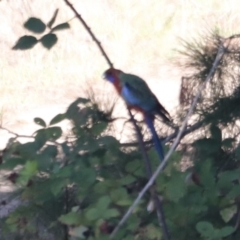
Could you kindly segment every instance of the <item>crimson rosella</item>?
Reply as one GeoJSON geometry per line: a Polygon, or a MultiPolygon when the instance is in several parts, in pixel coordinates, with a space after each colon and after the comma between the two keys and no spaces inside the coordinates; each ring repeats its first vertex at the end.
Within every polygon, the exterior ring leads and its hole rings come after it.
{"type": "Polygon", "coordinates": [[[162,106],[154,94],[150,89],[145,81],[139,77],[135,75],[125,73],[120,70],[115,69],[111,68],[104,72],[104,78],[112,83],[115,87],[120,96],[123,98],[127,105],[130,109],[134,109],[142,113],[145,121],[152,134],[153,140],[157,151],[161,159],[165,158],[164,157],[164,151],[155,129],[154,124],[155,115],[159,115],[166,123],[170,123],[170,116],[166,109],[162,106]]]}

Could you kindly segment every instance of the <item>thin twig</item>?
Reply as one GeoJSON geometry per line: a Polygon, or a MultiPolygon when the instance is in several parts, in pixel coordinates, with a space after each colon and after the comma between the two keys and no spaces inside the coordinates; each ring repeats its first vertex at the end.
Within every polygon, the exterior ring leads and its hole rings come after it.
{"type": "MultiPolygon", "coordinates": [[[[198,129],[204,125],[204,120],[202,120],[185,129],[183,133],[182,134],[182,138],[188,134],[193,132],[194,131],[198,129]]],[[[173,133],[166,137],[160,139],[163,144],[165,144],[170,141],[177,137],[178,132],[177,130],[173,132],[173,133]]],[[[121,143],[121,146],[124,147],[135,147],[140,143],[136,142],[132,142],[130,143],[121,143]]],[[[144,141],[144,143],[145,145],[149,145],[153,144],[153,141],[151,140],[147,140],[149,141],[144,141]]]]}
{"type": "Polygon", "coordinates": [[[65,2],[71,9],[75,14],[77,18],[78,18],[85,28],[92,38],[94,42],[96,42],[97,45],[100,51],[103,55],[107,62],[112,69],[113,65],[106,53],[102,47],[100,42],[93,33],[84,20],[81,16],[76,10],[73,6],[68,0],[64,0],[65,2]]]}
{"type": "MultiPolygon", "coordinates": [[[[0,127],[0,131],[1,130],[7,131],[10,135],[11,134],[15,136],[15,140],[17,138],[26,138],[35,139],[35,136],[31,136],[18,134],[14,132],[13,132],[10,130],[6,128],[2,127],[0,127]]],[[[46,143],[49,143],[54,144],[60,146],[62,146],[60,145],[62,144],[55,141],[49,140],[48,139],[46,143]]]]}
{"type": "Polygon", "coordinates": [[[152,176],[151,178],[139,194],[138,196],[130,207],[117,226],[112,233],[111,236],[114,236],[122,225],[123,225],[131,214],[134,209],[147,191],[153,184],[155,180],[159,174],[164,168],[170,157],[175,149],[178,145],[181,139],[183,133],[187,125],[188,120],[194,110],[198,100],[200,97],[203,90],[206,86],[207,83],[212,79],[219,64],[226,50],[223,46],[224,42],[222,42],[218,49],[218,52],[212,67],[208,75],[203,83],[199,89],[197,95],[195,96],[185,119],[180,130],[179,131],[177,136],[171,147],[166,155],[164,159],[152,176]]]}
{"type": "MultiPolygon", "coordinates": [[[[130,120],[133,124],[135,128],[135,132],[136,131],[139,144],[143,157],[143,162],[144,160],[145,168],[147,173],[148,181],[152,176],[152,172],[151,163],[147,153],[143,139],[143,136],[130,110],[131,109],[128,109],[130,120]]],[[[155,206],[157,213],[158,218],[161,229],[162,227],[164,238],[166,240],[170,240],[170,236],[167,224],[166,223],[164,211],[162,205],[162,203],[157,194],[154,187],[152,185],[151,194],[154,201],[155,206]]],[[[109,237],[112,238],[113,236],[109,237]]]]}

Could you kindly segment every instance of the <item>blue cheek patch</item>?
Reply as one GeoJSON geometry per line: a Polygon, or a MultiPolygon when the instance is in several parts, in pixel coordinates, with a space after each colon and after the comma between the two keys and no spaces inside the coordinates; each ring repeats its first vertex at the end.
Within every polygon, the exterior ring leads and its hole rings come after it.
{"type": "Polygon", "coordinates": [[[112,76],[107,76],[106,79],[112,83],[114,82],[114,77],[112,76]]]}

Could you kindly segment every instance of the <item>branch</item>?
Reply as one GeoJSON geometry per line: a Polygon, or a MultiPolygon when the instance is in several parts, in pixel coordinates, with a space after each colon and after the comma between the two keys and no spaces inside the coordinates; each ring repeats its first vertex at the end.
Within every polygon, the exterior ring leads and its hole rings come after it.
{"type": "MultiPolygon", "coordinates": [[[[182,134],[181,139],[185,136],[189,134],[198,129],[204,125],[204,120],[202,120],[185,129],[182,134]]],[[[175,132],[164,138],[160,139],[163,144],[167,144],[165,143],[169,142],[175,138],[176,138],[177,134],[178,134],[178,130],[175,131],[175,132]]],[[[121,143],[121,146],[124,147],[135,147],[140,143],[136,142],[132,142],[130,143],[121,143]]],[[[153,141],[151,140],[147,140],[149,141],[145,141],[144,144],[153,144],[153,141]]]]}
{"type": "MultiPolygon", "coordinates": [[[[0,131],[1,130],[7,131],[10,135],[11,134],[15,136],[15,140],[17,138],[28,138],[35,139],[35,138],[34,136],[22,135],[16,133],[11,131],[11,130],[8,129],[3,127],[0,127],[0,131]]],[[[47,143],[49,143],[54,144],[60,146],[61,146],[61,144],[55,141],[47,140],[46,144],[47,143]]]]}
{"type": "Polygon", "coordinates": [[[84,20],[81,16],[76,10],[73,6],[68,0],[64,0],[65,2],[71,9],[75,14],[76,16],[83,25],[92,38],[92,39],[97,45],[100,51],[106,60],[108,64],[112,69],[113,65],[106,53],[102,47],[100,42],[93,33],[84,20]]]}
{"type": "MultiPolygon", "coordinates": [[[[133,124],[135,128],[136,134],[137,132],[138,141],[143,157],[144,162],[147,173],[148,181],[152,176],[152,172],[150,160],[147,154],[147,153],[143,139],[143,136],[129,108],[128,107],[128,111],[130,116],[130,120],[133,124]]],[[[154,201],[154,204],[156,209],[160,227],[162,227],[164,238],[165,240],[169,240],[170,238],[168,227],[166,223],[165,216],[161,201],[158,196],[156,192],[154,187],[152,187],[151,192],[152,197],[154,201]]],[[[114,238],[114,234],[112,234],[110,238],[114,238]]]]}
{"type": "Polygon", "coordinates": [[[161,171],[163,170],[167,163],[174,150],[178,145],[185,130],[189,118],[193,112],[197,103],[197,102],[201,95],[201,93],[206,86],[207,83],[212,79],[221,60],[226,50],[224,46],[224,42],[222,42],[218,49],[218,52],[213,64],[213,65],[208,75],[205,80],[200,87],[199,90],[192,103],[185,119],[183,123],[181,128],[178,133],[175,140],[172,145],[161,164],[159,165],[157,169],[154,173],[151,178],[139,194],[138,196],[130,207],[117,226],[112,233],[111,236],[114,236],[119,229],[126,221],[132,212],[144,195],[148,190],[154,183],[155,180],[161,171]]]}

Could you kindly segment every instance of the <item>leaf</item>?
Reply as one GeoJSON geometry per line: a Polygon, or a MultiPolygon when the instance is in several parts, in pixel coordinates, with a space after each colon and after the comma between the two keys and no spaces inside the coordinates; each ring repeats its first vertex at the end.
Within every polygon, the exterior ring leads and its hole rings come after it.
{"type": "Polygon", "coordinates": [[[193,145],[194,146],[200,149],[203,153],[207,154],[211,154],[214,153],[220,149],[221,145],[221,143],[214,139],[210,138],[203,138],[205,139],[200,139],[194,142],[193,145]]]}
{"type": "Polygon", "coordinates": [[[125,168],[127,172],[132,173],[134,172],[141,167],[141,162],[138,160],[134,160],[129,162],[128,162],[125,168]]]}
{"type": "Polygon", "coordinates": [[[30,177],[34,176],[37,172],[38,168],[38,165],[36,161],[27,161],[22,171],[21,170],[21,175],[25,175],[30,177]]]}
{"type": "Polygon", "coordinates": [[[51,120],[49,125],[53,125],[58,123],[65,119],[66,119],[66,114],[59,114],[57,115],[51,120]]]}
{"type": "Polygon", "coordinates": [[[104,196],[100,198],[97,203],[97,208],[99,208],[103,210],[107,209],[107,208],[111,202],[111,200],[109,196],[104,196]]]}
{"type": "Polygon", "coordinates": [[[114,189],[114,190],[110,192],[110,196],[113,202],[117,204],[118,205],[122,206],[131,205],[132,201],[130,200],[126,190],[125,188],[117,188],[119,189],[114,189]]]}
{"type": "Polygon", "coordinates": [[[233,138],[227,138],[222,141],[222,146],[228,148],[232,148],[233,146],[233,144],[236,140],[233,138]]]}
{"type": "Polygon", "coordinates": [[[71,176],[73,180],[77,182],[78,183],[84,185],[81,187],[87,188],[91,186],[96,180],[96,173],[95,169],[91,168],[79,168],[81,169],[77,169],[75,173],[71,176]]]}
{"type": "Polygon", "coordinates": [[[218,126],[214,125],[211,125],[210,130],[213,140],[214,138],[217,142],[221,142],[222,140],[222,135],[221,130],[218,126]]]}
{"type": "Polygon", "coordinates": [[[158,229],[160,228],[158,228],[152,224],[149,224],[146,228],[146,235],[147,239],[151,240],[152,239],[161,239],[161,231],[158,229]]]}
{"type": "Polygon", "coordinates": [[[74,212],[70,212],[64,215],[62,215],[59,217],[59,221],[64,224],[71,225],[76,224],[80,224],[81,222],[81,218],[79,213],[74,212]]]}
{"type": "Polygon", "coordinates": [[[0,169],[11,170],[13,170],[16,166],[21,165],[23,165],[26,161],[26,159],[19,157],[11,157],[13,158],[8,158],[4,163],[0,165],[0,169]]]}
{"type": "Polygon", "coordinates": [[[44,120],[40,118],[36,117],[38,118],[34,118],[34,122],[39,125],[43,127],[46,127],[47,126],[44,120]]]}
{"type": "Polygon", "coordinates": [[[53,139],[55,140],[61,137],[62,133],[62,131],[61,127],[51,127],[47,129],[46,128],[46,133],[48,137],[48,139],[53,139]]]}
{"type": "Polygon", "coordinates": [[[38,172],[38,165],[37,161],[27,161],[24,167],[20,172],[20,175],[18,179],[18,182],[24,185],[26,185],[29,180],[38,172]]]}
{"type": "Polygon", "coordinates": [[[236,156],[238,159],[239,161],[240,159],[240,144],[236,149],[236,156]]]}
{"type": "Polygon", "coordinates": [[[215,179],[215,175],[214,168],[212,166],[212,160],[210,159],[206,159],[204,162],[203,160],[200,166],[200,173],[199,173],[201,184],[203,184],[204,185],[206,189],[210,189],[210,191],[214,188],[216,184],[215,185],[216,180],[215,179]]]}
{"type": "Polygon", "coordinates": [[[104,211],[103,215],[104,213],[103,217],[104,219],[108,219],[116,217],[118,217],[120,214],[118,210],[114,208],[110,208],[112,209],[108,209],[105,211],[104,211]]]}
{"type": "Polygon", "coordinates": [[[205,237],[209,237],[213,236],[214,232],[214,228],[212,224],[210,222],[204,221],[200,221],[202,222],[198,222],[196,226],[196,230],[203,236],[205,237]]]}
{"type": "Polygon", "coordinates": [[[232,234],[235,230],[235,228],[230,226],[227,226],[223,228],[220,230],[220,233],[221,237],[226,237],[232,234]]]}
{"type": "Polygon", "coordinates": [[[29,30],[35,33],[43,33],[45,31],[46,27],[46,25],[42,22],[43,21],[39,19],[34,17],[29,18],[24,24],[24,27],[29,30]]]}
{"type": "Polygon", "coordinates": [[[50,186],[49,186],[51,190],[51,192],[55,195],[53,196],[57,196],[60,192],[62,192],[63,187],[65,187],[68,183],[68,179],[64,178],[60,179],[56,179],[52,180],[50,186]]]}
{"type": "Polygon", "coordinates": [[[46,132],[46,129],[40,129],[35,132],[36,133],[35,140],[36,138],[36,142],[40,148],[44,146],[44,145],[47,141],[48,140],[46,132]]]}
{"type": "Polygon", "coordinates": [[[99,122],[101,123],[95,124],[93,125],[92,129],[91,129],[94,134],[94,135],[98,136],[99,135],[107,128],[108,124],[109,123],[103,122],[99,122]]]}
{"type": "Polygon", "coordinates": [[[69,29],[70,28],[70,24],[67,22],[63,23],[62,23],[58,25],[53,28],[52,28],[51,32],[59,31],[60,30],[69,29]]]}
{"type": "Polygon", "coordinates": [[[89,102],[90,102],[90,100],[85,98],[79,98],[76,100],[72,103],[71,103],[66,112],[66,115],[68,119],[72,119],[74,120],[75,118],[79,118],[79,114],[78,113],[79,109],[78,105],[80,104],[84,104],[84,105],[89,102]]]}
{"type": "Polygon", "coordinates": [[[122,185],[127,185],[132,183],[136,181],[136,178],[131,175],[128,175],[124,177],[119,180],[119,183],[122,185]]]}
{"type": "Polygon", "coordinates": [[[170,199],[175,202],[178,202],[180,198],[181,198],[185,195],[186,191],[185,176],[179,173],[180,174],[174,174],[170,179],[166,185],[166,193],[169,199],[170,199]]]}
{"type": "Polygon", "coordinates": [[[90,221],[96,220],[100,218],[99,213],[97,208],[90,208],[90,209],[88,208],[86,212],[86,218],[90,221]]]}
{"type": "Polygon", "coordinates": [[[56,157],[56,156],[58,153],[57,146],[53,145],[49,145],[44,148],[44,149],[41,153],[41,155],[46,156],[48,156],[52,158],[56,157]]]}
{"type": "Polygon", "coordinates": [[[231,191],[227,194],[227,198],[232,199],[233,199],[240,196],[240,186],[238,185],[236,185],[232,187],[231,191]]]}
{"type": "Polygon", "coordinates": [[[240,171],[238,170],[234,170],[230,171],[225,171],[220,174],[219,175],[218,185],[221,187],[229,186],[232,187],[232,183],[234,180],[238,180],[240,177],[240,171]]]}
{"type": "Polygon", "coordinates": [[[47,24],[47,26],[51,29],[53,24],[54,24],[55,21],[59,11],[59,9],[56,9],[51,19],[47,24]]]}
{"type": "Polygon", "coordinates": [[[57,43],[57,39],[58,40],[56,35],[51,33],[45,35],[39,40],[45,48],[50,49],[57,43]]]}
{"type": "Polygon", "coordinates": [[[108,146],[116,145],[116,147],[119,147],[120,145],[119,141],[115,138],[112,136],[102,136],[104,137],[100,137],[97,141],[99,145],[108,146]]]}
{"type": "Polygon", "coordinates": [[[222,218],[226,223],[230,221],[232,218],[237,212],[237,205],[234,205],[228,208],[226,208],[220,211],[220,216],[221,214],[222,218]]]}
{"type": "Polygon", "coordinates": [[[28,36],[26,35],[20,38],[19,39],[16,44],[11,48],[14,50],[26,50],[31,48],[38,42],[37,38],[36,38],[33,36],[28,36]]]}

